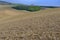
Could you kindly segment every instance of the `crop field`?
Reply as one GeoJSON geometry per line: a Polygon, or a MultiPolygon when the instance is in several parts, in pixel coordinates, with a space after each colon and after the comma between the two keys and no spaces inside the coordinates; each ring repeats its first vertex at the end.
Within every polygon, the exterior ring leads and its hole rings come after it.
{"type": "Polygon", "coordinates": [[[60,8],[46,8],[46,9],[34,12],[31,12],[23,10],[17,10],[13,9],[9,6],[5,5],[6,6],[2,7],[4,5],[0,5],[1,6],[0,9],[1,7],[0,12],[0,40],[60,40],[60,8]]]}

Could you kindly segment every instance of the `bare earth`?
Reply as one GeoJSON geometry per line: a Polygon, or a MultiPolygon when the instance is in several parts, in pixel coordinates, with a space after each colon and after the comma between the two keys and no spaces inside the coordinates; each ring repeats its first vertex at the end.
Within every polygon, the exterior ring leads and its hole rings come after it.
{"type": "Polygon", "coordinates": [[[39,12],[33,12],[23,11],[19,10],[21,11],[13,9],[9,7],[10,8],[6,7],[8,8],[4,7],[6,8],[2,7],[0,10],[0,40],[60,40],[60,8],[53,8],[37,11],[39,12]]]}

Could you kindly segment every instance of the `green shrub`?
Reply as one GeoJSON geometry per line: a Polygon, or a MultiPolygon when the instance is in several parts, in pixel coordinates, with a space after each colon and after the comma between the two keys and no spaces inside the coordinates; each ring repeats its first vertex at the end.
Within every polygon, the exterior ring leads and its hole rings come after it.
{"type": "Polygon", "coordinates": [[[27,6],[23,5],[17,5],[11,8],[13,8],[19,10],[26,10],[27,6]]]}
{"type": "Polygon", "coordinates": [[[21,5],[17,5],[11,8],[13,8],[19,10],[24,10],[31,11],[31,12],[40,10],[42,8],[39,6],[33,6],[21,5]]]}
{"type": "Polygon", "coordinates": [[[41,9],[41,7],[39,6],[29,6],[27,10],[28,11],[33,11],[31,12],[36,11],[37,11],[41,9]]]}

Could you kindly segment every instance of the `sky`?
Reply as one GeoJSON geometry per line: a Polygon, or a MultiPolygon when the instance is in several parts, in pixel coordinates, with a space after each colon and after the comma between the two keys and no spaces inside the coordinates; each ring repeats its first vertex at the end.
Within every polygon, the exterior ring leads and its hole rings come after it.
{"type": "Polygon", "coordinates": [[[31,5],[31,4],[36,5],[47,6],[60,6],[60,0],[2,0],[5,1],[14,3],[18,3],[31,5]]]}

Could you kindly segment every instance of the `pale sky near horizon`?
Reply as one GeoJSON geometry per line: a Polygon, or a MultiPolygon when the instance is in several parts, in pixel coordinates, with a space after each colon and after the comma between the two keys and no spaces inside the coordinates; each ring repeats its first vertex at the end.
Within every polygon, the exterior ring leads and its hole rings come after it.
{"type": "Polygon", "coordinates": [[[47,6],[45,5],[50,6],[60,6],[60,0],[4,0],[4,1],[16,3],[28,4],[40,5],[47,6]]]}

